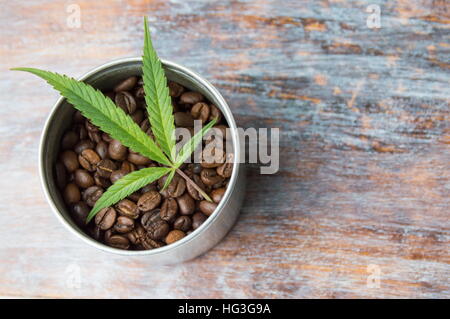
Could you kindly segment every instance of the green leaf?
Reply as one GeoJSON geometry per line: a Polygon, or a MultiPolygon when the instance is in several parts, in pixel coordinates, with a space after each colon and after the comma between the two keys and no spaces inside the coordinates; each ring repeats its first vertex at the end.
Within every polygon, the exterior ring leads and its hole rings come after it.
{"type": "Polygon", "coordinates": [[[202,140],[203,137],[207,132],[210,128],[216,124],[216,119],[213,119],[198,132],[186,143],[183,146],[178,153],[178,155],[175,162],[175,166],[178,168],[181,164],[183,164],[186,159],[191,155],[202,140]]]}
{"type": "Polygon", "coordinates": [[[87,218],[87,223],[102,209],[110,206],[125,198],[143,187],[167,174],[172,169],[164,167],[148,167],[128,174],[118,180],[111,186],[107,190],[100,198],[90,212],[87,218]]]}
{"type": "Polygon", "coordinates": [[[84,83],[60,74],[50,72],[32,68],[16,68],[15,70],[30,72],[44,79],[57,90],[77,109],[95,125],[115,139],[120,141],[124,145],[138,153],[162,164],[169,166],[170,162],[161,150],[149,136],[143,132],[137,124],[120,108],[115,105],[110,99],[106,97],[99,91],[84,83]]]}
{"type": "Polygon", "coordinates": [[[150,33],[148,28],[147,17],[144,20],[144,31],[145,33],[143,59],[143,74],[145,97],[151,127],[156,140],[162,149],[172,162],[175,160],[175,130],[172,104],[167,83],[166,77],[159,58],[152,44],[150,33]]]}

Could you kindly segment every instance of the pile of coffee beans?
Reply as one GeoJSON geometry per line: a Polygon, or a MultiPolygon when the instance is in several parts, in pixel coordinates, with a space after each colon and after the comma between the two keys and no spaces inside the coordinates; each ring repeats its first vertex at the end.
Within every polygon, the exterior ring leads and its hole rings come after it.
{"type": "MultiPolygon", "coordinates": [[[[137,250],[153,249],[176,242],[196,230],[214,211],[224,195],[232,170],[231,155],[219,150],[221,160],[209,161],[181,165],[182,171],[212,198],[213,202],[206,201],[198,191],[182,177],[176,174],[167,188],[162,191],[166,176],[148,185],[112,206],[102,209],[89,224],[85,223],[88,213],[109,186],[130,172],[148,167],[161,165],[129,149],[105,133],[76,111],[73,116],[72,124],[62,137],[60,152],[55,167],[56,182],[75,223],[93,238],[114,248],[137,250]]],[[[173,106],[176,127],[183,127],[193,131],[194,120],[201,120],[204,124],[215,118],[217,122],[215,126],[218,130],[225,131],[227,126],[219,109],[208,101],[202,94],[189,90],[175,82],[168,83],[173,106]]],[[[153,137],[146,110],[142,78],[134,76],[124,80],[111,90],[104,93],[129,115],[148,135],[153,137]]],[[[208,139],[202,143],[209,143],[208,139]]]]}

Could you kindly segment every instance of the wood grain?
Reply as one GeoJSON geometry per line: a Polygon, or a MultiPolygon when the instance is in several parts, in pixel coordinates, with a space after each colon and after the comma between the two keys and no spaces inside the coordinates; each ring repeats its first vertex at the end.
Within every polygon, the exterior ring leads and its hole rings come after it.
{"type": "Polygon", "coordinates": [[[0,68],[1,72],[0,145],[0,231],[3,239],[0,248],[0,295],[26,297],[86,297],[277,298],[450,298],[450,89],[450,8],[446,0],[348,1],[239,1],[235,0],[213,1],[94,1],[30,0],[25,2],[0,0],[0,68]],[[154,266],[145,259],[112,256],[88,247],[64,229],[52,215],[41,190],[37,170],[37,147],[43,123],[57,95],[48,85],[26,74],[9,72],[10,67],[33,66],[77,76],[102,63],[121,57],[142,55],[142,17],[149,15],[156,46],[161,57],[178,62],[195,70],[213,82],[228,100],[239,126],[247,127],[280,127],[281,167],[277,175],[260,175],[258,165],[249,165],[249,185],[240,220],[225,240],[207,254],[193,261],[173,266],[154,266]],[[66,7],[71,3],[80,4],[82,27],[77,29],[68,28],[66,7]],[[369,29],[366,25],[368,4],[378,4],[381,8],[381,29],[369,29]],[[377,289],[367,285],[372,267],[380,267],[380,285],[377,289]]]}

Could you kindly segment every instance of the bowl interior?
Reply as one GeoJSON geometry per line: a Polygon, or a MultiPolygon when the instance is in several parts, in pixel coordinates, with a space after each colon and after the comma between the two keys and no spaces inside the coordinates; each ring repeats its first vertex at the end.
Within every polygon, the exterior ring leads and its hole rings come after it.
{"type": "MultiPolygon", "coordinates": [[[[73,114],[75,110],[65,99],[60,98],[53,109],[45,127],[41,140],[41,175],[47,197],[56,210],[60,213],[60,217],[73,228],[78,230],[77,234],[82,236],[86,240],[98,247],[104,249],[118,253],[122,253],[125,251],[110,247],[96,241],[84,233],[71,218],[55,181],[55,175],[54,168],[60,149],[60,143],[62,136],[71,124],[73,114]]],[[[218,92],[212,92],[210,84],[203,80],[198,75],[192,76],[192,72],[170,62],[163,61],[163,65],[167,78],[178,83],[191,90],[199,92],[204,95],[207,99],[221,109],[225,119],[233,132],[236,127],[234,120],[225,102],[218,92]]],[[[93,86],[101,90],[108,90],[115,86],[116,84],[130,76],[142,74],[141,63],[139,58],[118,62],[112,62],[91,71],[80,79],[93,86]]],[[[237,141],[232,133],[233,153],[237,153],[236,145],[237,141]]],[[[203,225],[184,239],[191,237],[197,231],[202,231],[203,225]]],[[[235,162],[233,174],[234,176],[238,166],[235,162]]],[[[229,182],[232,183],[235,179],[233,175],[229,182]]],[[[226,194],[222,202],[226,202],[227,198],[226,194]]],[[[169,246],[153,250],[151,252],[162,249],[169,246]]]]}

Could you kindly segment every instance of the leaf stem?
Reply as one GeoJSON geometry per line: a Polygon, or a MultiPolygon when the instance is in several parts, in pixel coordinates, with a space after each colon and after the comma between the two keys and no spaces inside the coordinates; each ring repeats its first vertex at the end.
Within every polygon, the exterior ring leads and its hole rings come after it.
{"type": "Polygon", "coordinates": [[[187,183],[188,183],[196,189],[207,201],[212,202],[213,202],[211,198],[197,185],[194,181],[181,170],[177,168],[176,171],[179,175],[185,179],[187,183]]]}

